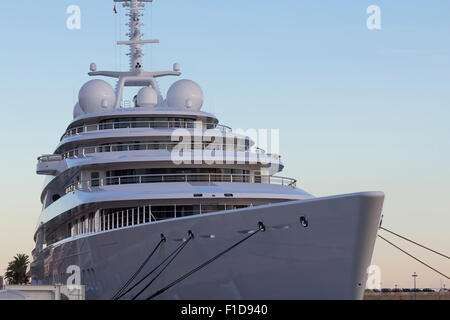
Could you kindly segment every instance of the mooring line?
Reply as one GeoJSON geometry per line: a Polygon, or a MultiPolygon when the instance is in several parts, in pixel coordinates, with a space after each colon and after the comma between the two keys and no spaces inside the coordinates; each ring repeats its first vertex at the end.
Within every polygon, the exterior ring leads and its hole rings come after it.
{"type": "Polygon", "coordinates": [[[382,239],[391,245],[404,253],[422,264],[439,274],[444,277],[450,280],[450,277],[439,271],[421,260],[417,258],[403,249],[397,246],[385,238],[379,235],[377,236],[382,239]]]}
{"type": "Polygon", "coordinates": [[[178,248],[177,249],[175,254],[169,261],[155,277],[141,290],[130,300],[136,300],[142,293],[146,291],[149,286],[159,277],[174,260],[178,255],[194,237],[193,233],[190,230],[189,233],[189,238],[178,248]]]}
{"type": "Polygon", "coordinates": [[[233,245],[202,264],[180,277],[165,287],[157,291],[145,299],[150,300],[160,295],[172,287],[181,282],[193,274],[205,267],[225,254],[241,244],[255,235],[261,231],[265,231],[266,229],[263,223],[259,221],[258,226],[258,230],[257,230],[251,234],[233,245]]]}
{"type": "Polygon", "coordinates": [[[123,292],[134,280],[151,258],[163,242],[167,241],[165,237],[162,233],[161,235],[161,239],[157,245],[154,249],[144,261],[141,265],[137,270],[129,279],[114,295],[112,299],[115,300],[118,296],[122,294],[123,292]]]}
{"type": "Polygon", "coordinates": [[[450,259],[450,256],[448,256],[442,253],[425,246],[414,241],[396,233],[390,230],[380,226],[380,229],[390,233],[400,238],[410,242],[414,244],[432,252],[445,258],[450,259]]]}
{"type": "Polygon", "coordinates": [[[117,297],[113,300],[118,300],[130,292],[140,284],[152,274],[161,266],[175,254],[180,248],[184,247],[185,243],[184,241],[179,247],[178,247],[170,254],[159,264],[149,272],[140,280],[130,288],[128,289],[124,292],[120,294],[121,295],[117,297]]]}

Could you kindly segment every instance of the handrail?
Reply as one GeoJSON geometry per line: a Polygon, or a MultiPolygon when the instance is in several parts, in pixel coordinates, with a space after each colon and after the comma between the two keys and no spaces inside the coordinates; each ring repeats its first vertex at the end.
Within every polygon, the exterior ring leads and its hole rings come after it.
{"type": "MultiPolygon", "coordinates": [[[[60,161],[69,158],[78,158],[85,157],[89,154],[99,153],[116,152],[138,151],[153,150],[159,150],[172,151],[174,147],[180,144],[180,142],[175,142],[170,141],[166,142],[144,142],[140,143],[110,144],[81,147],[69,150],[61,154],[43,155],[37,158],[39,163],[56,161],[60,161]]],[[[232,151],[251,152],[248,146],[240,144],[222,144],[213,146],[215,151],[232,151]]],[[[204,150],[209,146],[214,145],[214,143],[194,143],[191,144],[192,150],[204,150]],[[199,148],[200,144],[202,148],[199,148]]],[[[263,154],[276,160],[280,161],[281,156],[277,154],[266,153],[262,153],[257,149],[256,154],[263,154]]]]}
{"type": "Polygon", "coordinates": [[[193,129],[198,128],[199,123],[203,129],[218,129],[225,132],[232,132],[232,128],[227,126],[215,123],[205,123],[198,121],[194,122],[188,121],[127,121],[126,122],[100,123],[81,126],[68,129],[65,133],[61,138],[61,140],[67,137],[77,135],[84,133],[93,131],[108,130],[122,129],[139,128],[154,128],[163,129],[182,128],[193,129]]]}
{"type": "MultiPolygon", "coordinates": [[[[180,144],[180,142],[146,142],[142,143],[114,144],[82,147],[69,150],[62,154],[62,158],[72,158],[83,157],[87,154],[97,153],[112,152],[138,151],[147,150],[161,150],[172,151],[174,147],[180,144]]],[[[221,144],[215,146],[215,150],[222,150],[226,151],[228,147],[232,147],[234,151],[248,151],[245,145],[227,144],[221,144]],[[238,149],[237,147],[243,147],[238,149]]],[[[205,149],[208,145],[214,145],[214,143],[192,143],[191,145],[193,150],[197,150],[197,149],[201,144],[201,149],[205,149]]]]}
{"type": "Polygon", "coordinates": [[[60,154],[54,154],[50,155],[43,155],[38,157],[37,159],[39,163],[48,162],[59,161],[63,160],[64,156],[60,154]]]}
{"type": "Polygon", "coordinates": [[[191,173],[189,174],[161,174],[141,175],[119,176],[108,177],[88,180],[77,182],[70,185],[65,188],[65,192],[66,194],[76,190],[81,190],[111,185],[135,184],[156,183],[183,182],[220,182],[243,183],[250,183],[273,184],[285,186],[296,187],[297,180],[292,178],[274,176],[270,176],[243,174],[227,174],[191,173]]]}

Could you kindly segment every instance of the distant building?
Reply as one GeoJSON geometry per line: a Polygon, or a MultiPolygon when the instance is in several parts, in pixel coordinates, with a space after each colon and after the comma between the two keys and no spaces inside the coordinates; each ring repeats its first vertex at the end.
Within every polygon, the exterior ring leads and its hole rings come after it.
{"type": "Polygon", "coordinates": [[[0,276],[0,290],[3,289],[3,285],[4,287],[3,282],[3,278],[4,277],[0,276]]]}

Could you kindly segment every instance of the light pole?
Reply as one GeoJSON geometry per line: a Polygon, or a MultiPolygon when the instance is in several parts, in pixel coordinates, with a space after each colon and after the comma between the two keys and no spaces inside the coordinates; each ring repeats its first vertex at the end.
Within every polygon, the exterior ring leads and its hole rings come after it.
{"type": "Polygon", "coordinates": [[[412,276],[414,279],[414,300],[416,300],[416,292],[417,294],[416,289],[416,279],[418,276],[415,271],[414,274],[412,276]]]}

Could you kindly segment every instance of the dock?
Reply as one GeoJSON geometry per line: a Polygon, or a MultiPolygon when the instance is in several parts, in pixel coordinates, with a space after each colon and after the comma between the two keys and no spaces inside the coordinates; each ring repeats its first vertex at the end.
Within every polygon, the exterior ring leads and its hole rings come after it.
{"type": "Polygon", "coordinates": [[[379,293],[371,292],[366,292],[364,296],[364,300],[414,300],[416,295],[416,300],[450,300],[450,292],[415,292],[417,293],[411,292],[377,292],[379,293]]]}

